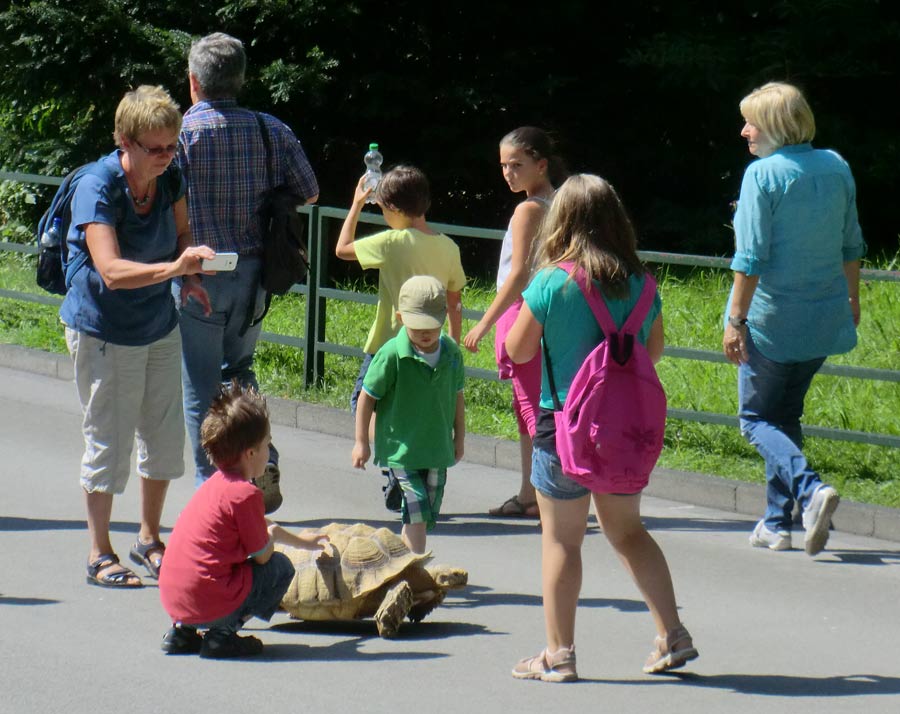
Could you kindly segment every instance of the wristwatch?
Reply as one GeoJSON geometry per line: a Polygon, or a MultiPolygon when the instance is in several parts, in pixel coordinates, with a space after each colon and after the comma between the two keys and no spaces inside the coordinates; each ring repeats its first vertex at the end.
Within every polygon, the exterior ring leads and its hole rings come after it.
{"type": "Polygon", "coordinates": [[[727,319],[729,325],[736,329],[739,329],[747,324],[748,321],[747,318],[739,318],[735,316],[729,316],[727,319]]]}

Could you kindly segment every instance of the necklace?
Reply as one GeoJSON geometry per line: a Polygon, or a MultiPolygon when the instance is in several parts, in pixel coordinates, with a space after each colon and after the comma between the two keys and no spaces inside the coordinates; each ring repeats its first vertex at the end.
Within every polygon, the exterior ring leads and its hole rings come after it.
{"type": "Polygon", "coordinates": [[[146,191],[143,198],[138,198],[135,191],[131,188],[131,184],[129,181],[129,186],[131,198],[135,206],[139,208],[142,208],[150,202],[151,198],[151,193],[152,180],[148,182],[146,191]]]}

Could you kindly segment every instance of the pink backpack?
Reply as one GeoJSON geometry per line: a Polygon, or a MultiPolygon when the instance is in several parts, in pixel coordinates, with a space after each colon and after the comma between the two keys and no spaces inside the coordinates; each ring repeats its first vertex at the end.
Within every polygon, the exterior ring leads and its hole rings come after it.
{"type": "Polygon", "coordinates": [[[564,406],[560,406],[553,378],[549,355],[545,340],[544,351],[549,383],[554,400],[557,450],[564,473],[594,492],[628,494],[637,493],[645,487],[662,449],[666,415],[666,397],[648,353],[637,337],[655,297],[656,281],[647,273],[640,297],[621,330],[617,330],[609,310],[597,289],[590,287],[583,269],[568,261],[557,266],[569,272],[581,290],[604,334],[604,339],[586,358],[573,379],[564,406]]]}

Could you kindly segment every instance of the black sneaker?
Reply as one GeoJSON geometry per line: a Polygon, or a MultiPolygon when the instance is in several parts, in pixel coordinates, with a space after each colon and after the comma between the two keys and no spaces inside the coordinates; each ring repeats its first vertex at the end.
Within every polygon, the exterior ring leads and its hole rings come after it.
{"type": "Polygon", "coordinates": [[[196,628],[176,625],[169,629],[165,635],[160,648],[166,653],[175,655],[198,654],[201,650],[203,640],[202,636],[197,632],[196,628]]]}
{"type": "Polygon", "coordinates": [[[208,633],[203,639],[199,657],[217,659],[247,657],[259,654],[263,651],[263,644],[258,638],[251,636],[240,637],[235,633],[230,633],[226,635],[217,633],[208,633]]]}
{"type": "Polygon", "coordinates": [[[266,467],[264,474],[257,478],[253,479],[253,483],[261,490],[263,494],[266,514],[270,514],[276,510],[282,505],[283,499],[280,489],[280,470],[278,465],[273,462],[269,462],[266,467]]]}

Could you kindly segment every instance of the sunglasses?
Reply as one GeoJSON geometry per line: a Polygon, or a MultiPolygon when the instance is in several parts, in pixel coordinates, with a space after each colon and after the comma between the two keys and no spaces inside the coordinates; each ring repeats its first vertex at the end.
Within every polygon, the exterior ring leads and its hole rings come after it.
{"type": "Polygon", "coordinates": [[[173,144],[155,147],[146,147],[139,141],[135,139],[135,144],[148,155],[154,157],[160,157],[165,155],[174,154],[177,150],[177,145],[173,144]]]}

